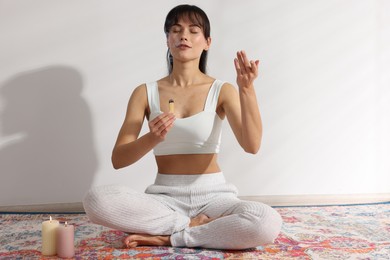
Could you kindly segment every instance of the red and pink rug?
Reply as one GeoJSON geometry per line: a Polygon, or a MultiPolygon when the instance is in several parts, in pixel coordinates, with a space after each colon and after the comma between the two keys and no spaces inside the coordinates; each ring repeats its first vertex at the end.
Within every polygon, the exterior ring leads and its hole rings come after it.
{"type": "MultiPolygon", "coordinates": [[[[334,206],[308,207],[287,207],[277,208],[284,220],[282,231],[274,244],[243,251],[232,251],[163,247],[140,247],[133,249],[125,249],[122,242],[125,236],[123,232],[108,229],[91,223],[85,214],[50,214],[56,219],[75,225],[75,238],[76,254],[75,259],[328,259],[390,259],[390,203],[377,204],[334,206]]],[[[48,219],[49,214],[0,214],[0,259],[57,259],[53,257],[42,257],[40,252],[41,244],[41,221],[48,219]]]]}

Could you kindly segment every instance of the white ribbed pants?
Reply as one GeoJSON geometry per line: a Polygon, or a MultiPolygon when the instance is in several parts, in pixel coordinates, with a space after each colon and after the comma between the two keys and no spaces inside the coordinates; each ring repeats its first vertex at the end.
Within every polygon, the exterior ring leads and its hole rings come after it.
{"type": "Polygon", "coordinates": [[[92,222],[129,233],[157,235],[170,235],[171,244],[175,247],[198,247],[220,249],[246,249],[273,242],[280,232],[282,221],[280,215],[272,208],[262,203],[251,201],[244,201],[237,198],[237,188],[226,182],[222,172],[210,174],[192,175],[177,175],[157,174],[155,184],[148,187],[144,193],[137,192],[127,187],[117,186],[104,186],[92,188],[86,195],[83,202],[86,213],[92,222]],[[202,213],[216,219],[206,224],[194,227],[189,227],[190,219],[202,213]]]}

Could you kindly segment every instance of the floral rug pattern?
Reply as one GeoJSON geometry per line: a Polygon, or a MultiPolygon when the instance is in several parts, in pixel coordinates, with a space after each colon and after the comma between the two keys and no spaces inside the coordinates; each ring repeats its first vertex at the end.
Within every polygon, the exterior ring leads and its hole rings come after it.
{"type": "MultiPolygon", "coordinates": [[[[312,207],[282,207],[277,209],[283,217],[284,223],[281,233],[274,244],[243,251],[234,251],[163,247],[138,247],[134,249],[125,249],[122,242],[125,237],[124,233],[93,224],[88,219],[85,214],[51,214],[52,218],[75,225],[75,244],[76,254],[74,259],[199,259],[203,260],[216,259],[368,259],[390,259],[390,203],[377,204],[312,207]]],[[[42,257],[40,252],[41,246],[41,222],[49,218],[49,214],[0,214],[0,259],[56,259],[56,257],[42,257]]]]}

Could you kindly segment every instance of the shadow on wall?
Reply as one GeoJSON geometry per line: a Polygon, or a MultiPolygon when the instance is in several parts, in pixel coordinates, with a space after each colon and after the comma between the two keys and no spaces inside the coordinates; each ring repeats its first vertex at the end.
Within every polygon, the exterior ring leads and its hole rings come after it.
{"type": "Polygon", "coordinates": [[[1,173],[0,192],[0,206],[15,205],[72,202],[79,202],[90,186],[97,168],[97,159],[94,146],[90,111],[86,102],[81,95],[83,80],[81,74],[73,68],[64,66],[50,66],[17,74],[0,86],[0,97],[3,103],[0,118],[0,128],[2,139],[12,139],[0,146],[0,169],[1,173]]]}

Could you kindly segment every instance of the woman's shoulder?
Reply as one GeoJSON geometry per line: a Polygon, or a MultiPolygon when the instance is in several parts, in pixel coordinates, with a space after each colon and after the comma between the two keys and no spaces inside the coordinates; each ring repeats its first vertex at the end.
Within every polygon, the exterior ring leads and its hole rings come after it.
{"type": "Polygon", "coordinates": [[[222,92],[227,92],[236,91],[236,89],[234,85],[229,82],[221,80],[216,79],[218,80],[216,81],[219,81],[221,85],[221,92],[224,91],[222,92]]]}
{"type": "Polygon", "coordinates": [[[139,101],[137,102],[143,101],[147,102],[147,94],[148,96],[147,85],[149,83],[143,83],[133,88],[130,99],[137,100],[139,101]]]}
{"type": "Polygon", "coordinates": [[[229,82],[223,81],[222,80],[221,85],[222,83],[219,96],[220,101],[224,102],[225,101],[235,99],[238,94],[238,92],[235,86],[229,82]]]}
{"type": "Polygon", "coordinates": [[[133,94],[131,95],[141,95],[145,93],[146,93],[146,83],[143,83],[137,86],[133,89],[133,94]]]}

